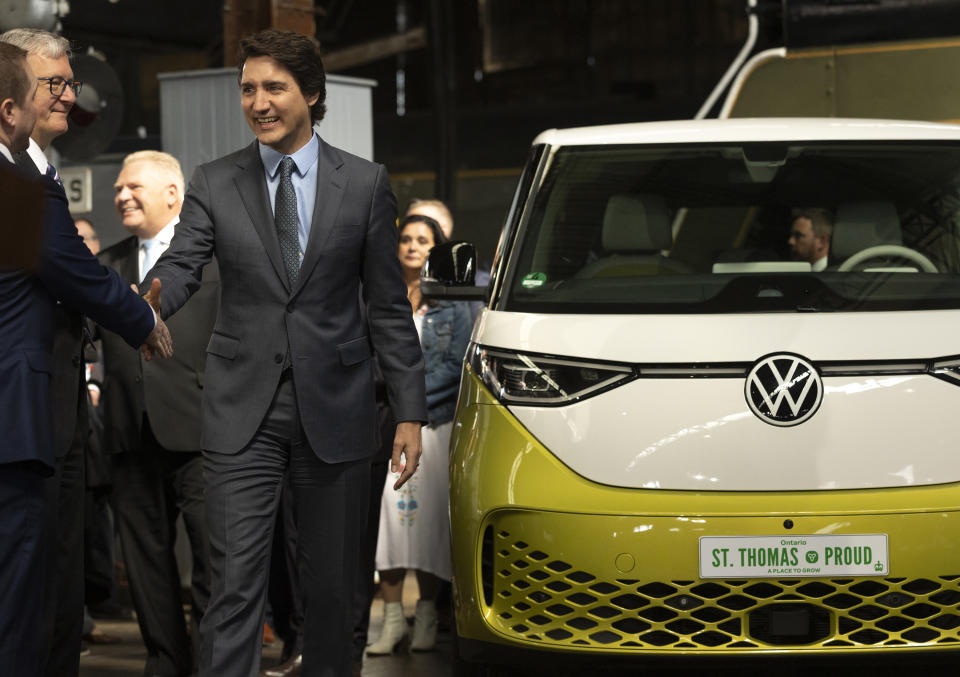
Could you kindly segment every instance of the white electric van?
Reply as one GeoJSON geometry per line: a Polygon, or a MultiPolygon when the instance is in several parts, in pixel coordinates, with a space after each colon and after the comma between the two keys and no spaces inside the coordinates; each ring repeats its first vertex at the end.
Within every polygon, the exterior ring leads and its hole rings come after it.
{"type": "MultiPolygon", "coordinates": [[[[488,675],[519,658],[602,661],[699,654],[932,652],[957,648],[960,636],[960,448],[953,425],[960,399],[960,126],[922,122],[781,118],[682,121],[546,131],[536,139],[501,239],[484,310],[477,321],[465,365],[451,448],[451,509],[458,653],[462,671],[488,675]],[[826,256],[813,261],[799,249],[796,217],[812,208],[827,216],[826,256]]],[[[434,249],[423,288],[427,294],[467,299],[482,293],[469,285],[476,263],[462,242],[434,249]]]]}

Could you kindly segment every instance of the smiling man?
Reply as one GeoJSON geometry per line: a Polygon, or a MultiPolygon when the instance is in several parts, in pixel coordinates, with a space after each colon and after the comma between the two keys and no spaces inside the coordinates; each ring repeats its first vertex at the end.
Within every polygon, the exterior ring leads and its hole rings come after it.
{"type": "MultiPolygon", "coordinates": [[[[136,347],[145,341],[168,356],[170,344],[159,336],[167,331],[148,305],[114,273],[98,264],[76,231],[62,187],[49,178],[39,175],[31,162],[27,181],[39,188],[43,201],[44,233],[39,265],[30,271],[0,270],[0,297],[3,309],[0,327],[0,478],[15,477],[19,495],[12,501],[6,484],[0,480],[0,539],[14,551],[0,553],[0,637],[0,675],[77,675],[82,627],[83,581],[82,522],[84,490],[83,446],[87,436],[86,387],[80,356],[80,333],[72,331],[82,311],[136,347]],[[76,363],[69,357],[76,350],[76,363]]],[[[36,117],[35,91],[40,85],[23,50],[2,39],[0,53],[6,55],[6,67],[0,75],[0,104],[4,169],[11,158],[9,151],[23,150],[36,117]]],[[[12,211],[6,216],[15,220],[21,215],[12,211]]]]}
{"type": "MultiPolygon", "coordinates": [[[[167,323],[178,349],[170,360],[149,362],[113,334],[102,333],[105,374],[102,407],[104,418],[104,446],[111,452],[117,529],[125,559],[133,604],[147,653],[144,674],[159,677],[186,677],[194,672],[199,654],[199,626],[209,598],[208,540],[204,510],[200,425],[205,355],[216,315],[219,286],[216,264],[211,262],[204,271],[201,290],[167,323]],[[180,597],[180,578],[175,559],[175,523],[179,515],[183,518],[192,554],[190,632],[186,625],[180,597]]],[[[184,181],[179,162],[171,155],[156,151],[140,151],[127,156],[115,183],[114,203],[122,224],[131,236],[102,251],[99,261],[115,269],[128,283],[138,283],[170,244],[177,228],[184,195],[184,181]]]]}
{"type": "MultiPolygon", "coordinates": [[[[83,312],[95,316],[88,299],[74,296],[61,296],[54,310],[54,328],[50,383],[53,429],[53,446],[56,458],[54,475],[47,481],[48,521],[46,531],[48,538],[46,578],[42,623],[37,633],[41,644],[42,667],[37,674],[48,675],[77,674],[82,629],[84,588],[83,558],[84,448],[89,434],[83,352],[83,312]]],[[[25,174],[37,176],[54,195],[48,203],[49,216],[65,226],[64,239],[55,243],[48,232],[47,248],[60,243],[74,256],[78,244],[93,274],[102,278],[103,287],[112,290],[111,301],[121,300],[132,292],[116,275],[98,265],[83,245],[67,209],[67,200],[55,168],[49,164],[44,152],[53,139],[67,131],[67,116],[80,89],[69,63],[70,44],[62,37],[37,29],[13,29],[0,35],[0,40],[23,49],[36,84],[33,101],[37,116],[26,151],[17,154],[14,161],[25,174]]],[[[77,290],[93,286],[91,278],[70,280],[77,290]]],[[[101,292],[100,301],[109,299],[101,292]]]]}
{"type": "Polygon", "coordinates": [[[68,116],[75,102],[82,83],[75,81],[69,59],[71,54],[69,42],[64,38],[38,29],[14,29],[0,35],[0,39],[27,50],[27,60],[36,77],[38,85],[34,98],[37,114],[37,121],[34,127],[27,153],[41,174],[48,172],[49,163],[44,154],[51,142],[68,130],[68,116]]]}
{"type": "MultiPolygon", "coordinates": [[[[47,664],[40,674],[68,674],[78,660],[83,602],[83,533],[84,463],[83,450],[88,433],[88,423],[83,372],[83,320],[79,312],[60,303],[57,307],[51,382],[55,426],[56,474],[48,481],[49,557],[41,637],[42,659],[47,664]]],[[[14,29],[0,35],[0,39],[24,49],[37,83],[34,100],[37,117],[27,149],[15,156],[15,163],[27,174],[46,175],[58,180],[58,174],[43,154],[54,138],[68,131],[67,117],[76,99],[76,85],[69,61],[70,45],[65,38],[37,29],[14,29]]]]}
{"type": "Polygon", "coordinates": [[[286,674],[338,677],[351,673],[352,600],[360,546],[365,535],[370,458],[378,449],[378,432],[372,354],[378,354],[390,405],[397,419],[392,462],[402,484],[415,472],[421,451],[420,426],[426,419],[423,359],[397,257],[396,206],[385,168],[330,146],[313,131],[325,113],[325,76],[317,42],[287,31],[266,30],[241,41],[239,83],[244,116],[257,139],[246,148],[198,168],[190,184],[172,244],[143,282],[161,279],[163,316],[175,313],[200,285],[202,267],[216,252],[221,278],[221,299],[217,321],[207,351],[203,405],[203,452],[212,576],[211,600],[201,625],[201,676],[256,677],[259,665],[266,578],[281,484],[289,473],[297,516],[299,572],[305,612],[302,663],[294,660],[286,674]]]}

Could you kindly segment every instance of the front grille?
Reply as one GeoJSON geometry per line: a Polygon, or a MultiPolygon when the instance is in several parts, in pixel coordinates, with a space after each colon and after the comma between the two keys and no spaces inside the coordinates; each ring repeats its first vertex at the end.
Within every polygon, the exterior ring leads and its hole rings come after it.
{"type": "Polygon", "coordinates": [[[829,650],[944,645],[960,643],[960,575],[944,575],[927,578],[883,578],[691,580],[650,581],[627,579],[605,580],[573,563],[553,557],[548,551],[493,528],[492,565],[483,568],[484,587],[492,592],[492,621],[504,635],[558,647],[606,648],[627,651],[715,649],[743,650],[811,646],[829,650]],[[808,631],[777,631],[777,618],[808,631]]]}

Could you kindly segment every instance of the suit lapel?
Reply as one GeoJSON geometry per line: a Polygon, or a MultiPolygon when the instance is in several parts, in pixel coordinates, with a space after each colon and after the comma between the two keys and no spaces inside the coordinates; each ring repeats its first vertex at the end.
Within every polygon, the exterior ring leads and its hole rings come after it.
{"type": "Polygon", "coordinates": [[[119,274],[128,282],[139,284],[141,280],[139,278],[139,249],[138,238],[135,236],[128,239],[127,253],[120,258],[118,269],[119,274]]]}
{"type": "Polygon", "coordinates": [[[343,160],[337,151],[318,137],[320,146],[317,173],[317,188],[310,233],[301,266],[295,292],[302,288],[318,262],[323,247],[335,224],[345,192],[347,180],[342,171],[343,160]]]}
{"type": "Polygon", "coordinates": [[[39,170],[29,155],[26,151],[21,151],[21,152],[14,154],[14,162],[23,171],[32,176],[40,176],[39,170]]]}
{"type": "Polygon", "coordinates": [[[237,162],[239,170],[235,178],[235,182],[242,202],[261,240],[268,257],[283,285],[289,292],[289,286],[280,250],[278,237],[270,205],[263,164],[260,158],[256,141],[255,140],[237,162]]]}

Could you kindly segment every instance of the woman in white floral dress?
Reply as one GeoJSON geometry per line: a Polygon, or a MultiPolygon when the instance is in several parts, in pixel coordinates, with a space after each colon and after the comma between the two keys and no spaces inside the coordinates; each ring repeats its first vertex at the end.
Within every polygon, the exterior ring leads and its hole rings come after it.
{"type": "Polygon", "coordinates": [[[402,609],[402,588],[407,569],[416,570],[420,598],[417,605],[410,649],[423,651],[435,648],[437,621],[435,599],[441,580],[450,580],[448,449],[463,356],[467,347],[471,326],[468,304],[442,301],[429,302],[422,298],[419,286],[420,273],[430,249],[445,239],[436,221],[428,216],[416,214],[406,217],[400,225],[399,256],[408,288],[408,295],[424,353],[429,423],[422,429],[423,451],[417,473],[399,490],[392,489],[396,477],[388,475],[383,493],[376,560],[385,607],[384,628],[378,640],[368,647],[367,654],[372,656],[392,653],[408,639],[408,628],[402,609]]]}

